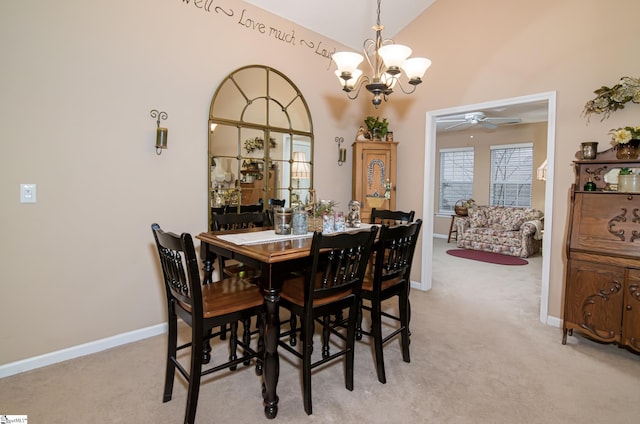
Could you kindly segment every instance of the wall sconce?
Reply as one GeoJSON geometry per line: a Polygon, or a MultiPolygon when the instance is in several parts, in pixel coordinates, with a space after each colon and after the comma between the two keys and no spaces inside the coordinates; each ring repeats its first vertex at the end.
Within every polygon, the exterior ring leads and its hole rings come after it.
{"type": "Polygon", "coordinates": [[[155,146],[157,155],[161,155],[162,149],[167,149],[168,135],[168,129],[160,126],[161,120],[165,120],[169,117],[166,112],[154,109],[150,111],[151,118],[157,118],[157,123],[156,142],[155,146]]]}
{"type": "Polygon", "coordinates": [[[341,146],[344,141],[344,137],[336,137],[334,141],[338,143],[338,165],[341,166],[346,160],[346,148],[342,148],[341,146]]]}

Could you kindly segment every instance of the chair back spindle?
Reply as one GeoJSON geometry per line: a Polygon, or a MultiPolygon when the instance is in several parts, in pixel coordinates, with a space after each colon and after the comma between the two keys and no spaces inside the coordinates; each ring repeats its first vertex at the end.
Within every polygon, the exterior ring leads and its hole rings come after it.
{"type": "Polygon", "coordinates": [[[384,224],[392,226],[398,224],[413,222],[415,214],[415,211],[406,212],[402,211],[383,210],[372,208],[371,212],[370,221],[371,224],[384,224]]]}

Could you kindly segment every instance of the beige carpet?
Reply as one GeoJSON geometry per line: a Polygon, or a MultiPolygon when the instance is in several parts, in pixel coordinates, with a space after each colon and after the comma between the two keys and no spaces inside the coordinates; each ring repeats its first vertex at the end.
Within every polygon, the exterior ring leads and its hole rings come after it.
{"type": "MultiPolygon", "coordinates": [[[[561,343],[561,330],[541,324],[538,319],[541,257],[530,259],[529,265],[516,267],[493,265],[445,255],[446,241],[437,239],[434,259],[434,287],[430,292],[412,291],[412,363],[401,362],[398,343],[394,342],[386,348],[387,385],[378,384],[369,345],[359,344],[356,351],[355,391],[344,390],[343,369],[340,363],[315,373],[313,377],[314,415],[306,416],[302,405],[299,373],[286,353],[282,354],[279,388],[280,403],[279,414],[274,422],[362,423],[637,423],[640,419],[640,356],[611,345],[601,345],[574,335],[564,347],[561,343]]],[[[165,336],[158,337],[0,380],[0,414],[28,414],[29,423],[182,423],[185,405],[185,385],[177,378],[172,402],[162,403],[165,336]]],[[[260,381],[251,366],[232,373],[215,374],[202,386],[197,418],[199,423],[247,423],[266,422],[261,402],[260,381]]]]}

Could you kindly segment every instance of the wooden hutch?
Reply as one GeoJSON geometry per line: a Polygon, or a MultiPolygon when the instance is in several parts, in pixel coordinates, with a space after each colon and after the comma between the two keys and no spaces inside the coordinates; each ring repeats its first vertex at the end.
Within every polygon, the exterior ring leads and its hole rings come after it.
{"type": "Polygon", "coordinates": [[[574,160],[576,179],[571,191],[571,204],[566,249],[567,263],[564,302],[563,344],[566,344],[567,336],[576,330],[595,341],[613,343],[640,352],[640,193],[622,192],[616,191],[617,170],[624,167],[640,169],[640,160],[617,160],[614,148],[598,153],[595,160],[574,160]],[[585,191],[585,184],[589,181],[595,182],[595,191],[585,191]]]}

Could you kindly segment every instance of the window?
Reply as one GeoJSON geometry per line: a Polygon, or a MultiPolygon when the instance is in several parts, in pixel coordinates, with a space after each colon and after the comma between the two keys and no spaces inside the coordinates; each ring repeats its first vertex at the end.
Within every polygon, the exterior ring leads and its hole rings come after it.
{"type": "Polygon", "coordinates": [[[491,146],[491,170],[490,203],[493,206],[502,206],[531,207],[532,186],[533,172],[533,147],[532,143],[526,143],[524,144],[491,146]]]}
{"type": "Polygon", "coordinates": [[[473,188],[474,156],[474,152],[473,148],[440,149],[440,176],[439,201],[438,214],[453,214],[455,203],[459,200],[472,198],[473,188]]]}

